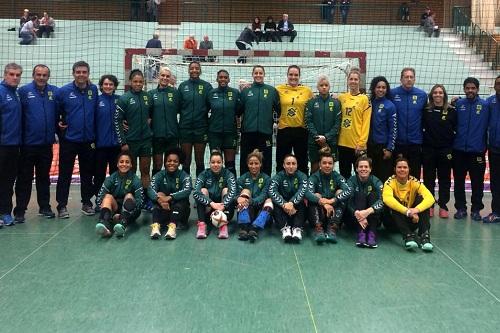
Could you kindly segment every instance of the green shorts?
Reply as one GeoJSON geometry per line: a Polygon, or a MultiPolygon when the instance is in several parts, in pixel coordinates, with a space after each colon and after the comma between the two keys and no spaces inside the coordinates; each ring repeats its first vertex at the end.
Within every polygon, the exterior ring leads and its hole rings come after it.
{"type": "Polygon", "coordinates": [[[237,134],[235,133],[219,133],[209,132],[208,136],[209,142],[210,150],[216,149],[222,149],[220,150],[229,149],[236,149],[237,145],[237,134]]]}
{"type": "MultiPolygon", "coordinates": [[[[308,153],[309,161],[312,163],[319,162],[319,150],[320,148],[317,144],[309,142],[308,147],[308,153]]],[[[338,147],[329,145],[330,148],[333,156],[336,162],[337,158],[337,148],[338,147]]]]}
{"type": "Polygon", "coordinates": [[[134,158],[141,157],[151,157],[152,155],[152,138],[149,138],[142,141],[132,141],[128,142],[129,150],[129,151],[132,155],[134,158]]]}
{"type": "Polygon", "coordinates": [[[152,145],[153,154],[162,154],[174,148],[178,148],[178,139],[174,138],[153,138],[152,145]]]}
{"type": "Polygon", "coordinates": [[[205,129],[187,130],[180,130],[179,138],[180,144],[189,143],[193,144],[198,143],[207,143],[208,139],[207,129],[203,128],[205,129]]]}

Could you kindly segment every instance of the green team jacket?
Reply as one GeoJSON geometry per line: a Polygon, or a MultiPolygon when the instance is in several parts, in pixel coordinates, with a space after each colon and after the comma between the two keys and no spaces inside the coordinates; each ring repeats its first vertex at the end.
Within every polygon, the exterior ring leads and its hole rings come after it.
{"type": "Polygon", "coordinates": [[[152,133],[148,121],[150,118],[150,100],[148,95],[145,91],[137,92],[128,91],[118,99],[115,113],[114,122],[115,129],[120,144],[127,144],[128,141],[141,141],[152,137],[152,133]],[[126,134],[124,133],[123,124],[123,120],[126,120],[129,128],[126,134]]]}
{"type": "Polygon", "coordinates": [[[158,199],[158,192],[162,192],[166,195],[170,195],[175,201],[186,199],[189,199],[189,196],[192,190],[192,185],[191,178],[186,172],[182,170],[178,170],[173,173],[169,173],[164,169],[154,175],[149,186],[147,190],[148,196],[152,201],[156,202],[158,199]]]}
{"type": "Polygon", "coordinates": [[[133,194],[136,204],[136,209],[130,214],[140,213],[143,198],[142,191],[143,187],[141,181],[135,173],[135,172],[131,170],[123,176],[117,171],[108,176],[105,180],[97,196],[96,204],[100,206],[105,195],[110,193],[115,199],[119,200],[124,198],[126,194],[131,193],[133,194]]]}
{"type": "Polygon", "coordinates": [[[208,93],[212,90],[212,86],[207,82],[201,79],[193,80],[190,79],[179,84],[178,90],[180,98],[180,111],[179,130],[207,129],[208,125],[208,108],[207,99],[208,93]]]}
{"type": "Polygon", "coordinates": [[[318,170],[309,177],[308,184],[308,190],[306,194],[306,198],[313,203],[318,203],[319,199],[314,193],[320,193],[323,198],[331,199],[335,197],[335,203],[346,201],[352,196],[352,189],[344,178],[336,171],[332,171],[332,173],[328,175],[318,170]],[[337,195],[336,190],[342,190],[337,195]]]}
{"type": "Polygon", "coordinates": [[[278,92],[275,88],[267,84],[253,83],[251,86],[243,90],[241,94],[241,102],[243,106],[242,111],[243,116],[242,125],[242,132],[257,132],[269,135],[273,134],[273,129],[274,119],[279,118],[280,112],[280,105],[278,92]],[[273,118],[273,113],[277,114],[276,118],[273,118]]]}
{"type": "Polygon", "coordinates": [[[193,194],[193,198],[198,202],[204,205],[208,205],[214,201],[219,202],[223,200],[222,202],[227,209],[236,197],[236,181],[234,175],[227,169],[223,168],[219,174],[214,173],[208,168],[201,173],[196,180],[193,194]],[[228,192],[225,198],[222,198],[222,192],[223,188],[228,188],[228,192]],[[205,196],[201,191],[202,188],[206,188],[209,192],[209,196],[205,196]]]}
{"type": "Polygon", "coordinates": [[[349,178],[348,183],[351,188],[352,188],[353,194],[351,198],[348,202],[348,208],[351,212],[355,211],[354,197],[356,193],[362,193],[366,195],[366,196],[373,192],[377,200],[375,202],[371,207],[373,208],[375,212],[382,212],[384,205],[382,198],[382,194],[383,184],[375,175],[370,175],[366,182],[362,182],[357,175],[354,175],[349,178]]]}
{"type": "Polygon", "coordinates": [[[239,177],[237,181],[238,193],[240,193],[244,189],[248,189],[251,193],[251,197],[250,204],[255,205],[262,205],[268,197],[268,193],[271,179],[268,175],[264,173],[260,173],[255,179],[251,176],[250,172],[246,172],[246,173],[239,177]]]}
{"type": "Polygon", "coordinates": [[[219,87],[210,91],[207,98],[207,101],[211,109],[209,121],[209,132],[220,133],[236,133],[236,116],[237,112],[241,107],[240,94],[238,90],[233,88],[227,87],[223,88],[219,87]]]}
{"type": "Polygon", "coordinates": [[[283,169],[272,177],[269,189],[269,196],[276,205],[283,206],[286,202],[291,202],[295,205],[299,204],[302,202],[307,191],[307,176],[302,172],[298,170],[292,175],[288,175],[283,169]]]}
{"type": "Polygon", "coordinates": [[[178,138],[179,134],[177,115],[178,115],[180,106],[179,101],[180,100],[178,90],[172,87],[160,88],[159,87],[148,92],[150,102],[152,110],[151,114],[152,118],[151,126],[152,128],[154,138],[178,138]]]}
{"type": "Polygon", "coordinates": [[[326,137],[328,144],[333,147],[337,145],[341,119],[341,105],[339,101],[330,96],[325,99],[321,96],[317,96],[307,102],[305,111],[306,115],[306,124],[309,135],[308,140],[310,145],[315,143],[314,137],[318,135],[322,135],[326,137]]]}

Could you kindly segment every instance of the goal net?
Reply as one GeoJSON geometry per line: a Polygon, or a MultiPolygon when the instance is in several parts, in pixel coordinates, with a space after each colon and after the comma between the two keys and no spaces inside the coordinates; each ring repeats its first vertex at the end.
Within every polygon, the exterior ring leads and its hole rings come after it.
{"type": "MultiPolygon", "coordinates": [[[[231,79],[230,86],[237,88],[239,83],[244,81],[252,82],[252,67],[257,64],[264,66],[266,72],[265,83],[275,86],[286,82],[286,72],[289,65],[298,65],[301,69],[301,84],[309,86],[315,91],[318,76],[322,74],[330,78],[332,92],[341,92],[346,90],[346,75],[353,68],[359,68],[363,82],[366,74],[366,52],[333,52],[311,51],[260,51],[216,50],[140,49],[125,49],[125,74],[134,69],[139,69],[145,73],[148,89],[156,85],[159,68],[168,67],[176,77],[178,83],[188,79],[188,66],[191,61],[200,61],[202,68],[201,78],[216,86],[216,73],[221,69],[227,70],[230,74],[231,79]],[[237,63],[238,58],[246,63],[237,63]]],[[[365,87],[365,81],[360,85],[365,87]]]]}

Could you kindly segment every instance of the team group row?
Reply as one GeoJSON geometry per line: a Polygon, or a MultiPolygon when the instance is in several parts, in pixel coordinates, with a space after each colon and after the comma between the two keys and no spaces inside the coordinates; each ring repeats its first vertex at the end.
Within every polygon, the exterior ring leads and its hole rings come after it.
{"type": "MultiPolygon", "coordinates": [[[[262,171],[271,175],[273,130],[277,119],[276,171],[281,171],[285,155],[294,151],[299,171],[308,174],[308,158],[312,173],[318,170],[320,148],[329,148],[339,163],[340,174],[346,179],[350,177],[355,159],[367,152],[373,161],[373,173],[382,180],[388,179],[393,169],[393,158],[401,156],[408,158],[410,171],[418,180],[423,162],[424,182],[433,193],[436,172],[438,176],[440,216],[447,218],[451,168],[454,173],[456,218],[465,218],[467,214],[465,198],[465,175],[469,172],[473,186],[471,218],[480,221],[485,164],[486,140],[488,131],[492,199],[492,213],[485,218],[485,222],[498,222],[497,170],[494,166],[500,147],[498,102],[500,79],[496,80],[496,95],[484,100],[478,97],[479,83],[475,78],[467,78],[464,83],[466,98],[457,100],[454,108],[449,103],[445,88],[440,85],[434,86],[429,94],[415,87],[415,71],[411,68],[402,69],[400,86],[392,90],[384,77],[373,78],[370,88],[371,96],[360,93],[360,73],[354,70],[348,75],[348,91],[335,98],[331,97],[328,76],[318,77],[318,96],[314,96],[310,88],[300,85],[300,67],[291,65],[287,72],[287,83],[275,88],[264,83],[265,69],[256,65],[252,71],[254,82],[241,91],[229,87],[229,73],[225,70],[218,71],[216,88],[200,79],[201,67],[196,61],[189,65],[189,79],[176,88],[171,85],[169,69],[161,69],[157,88],[148,92],[143,91],[144,77],[140,71],[132,71],[129,78],[131,90],[119,97],[114,94],[119,81],[112,75],[103,75],[99,81],[100,95],[96,86],[89,82],[89,65],[82,61],[73,65],[74,81],[58,89],[47,83],[51,72],[45,65],[37,65],[33,71],[33,82],[17,90],[22,69],[14,63],[6,66],[0,92],[2,117],[0,151],[2,158],[2,173],[8,175],[1,183],[0,207],[1,221],[5,224],[23,221],[30,194],[34,166],[37,172],[37,195],[41,214],[54,217],[49,205],[48,178],[54,133],[58,132],[60,143],[59,177],[56,192],[58,215],[62,218],[69,216],[66,208],[75,157],[79,156],[82,188],[82,211],[89,215],[94,214],[91,198],[96,195],[105,177],[108,164],[112,174],[116,169],[119,151],[128,151],[139,160],[143,189],[149,187],[151,158],[153,154],[153,176],[162,168],[166,151],[179,145],[185,156],[183,169],[188,172],[194,147],[197,176],[204,170],[204,155],[206,143],[224,153],[226,168],[234,174],[238,134],[237,121],[241,118],[240,175],[248,171],[246,158],[255,148],[263,153],[262,171]],[[13,185],[16,178],[16,207],[11,218],[13,185]],[[21,147],[21,159],[14,158],[21,147]]],[[[132,167],[137,163],[134,157],[132,167]]]]}

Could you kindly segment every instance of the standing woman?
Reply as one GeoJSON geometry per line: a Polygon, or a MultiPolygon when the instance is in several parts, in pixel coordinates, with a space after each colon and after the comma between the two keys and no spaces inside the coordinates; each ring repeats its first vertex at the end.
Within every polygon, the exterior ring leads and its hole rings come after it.
{"type": "Polygon", "coordinates": [[[266,222],[268,221],[273,209],[273,205],[272,200],[267,197],[271,179],[267,174],[261,172],[263,154],[256,149],[247,156],[247,164],[249,171],[238,178],[237,183],[237,188],[239,195],[237,199],[238,219],[238,223],[240,227],[238,240],[249,240],[252,242],[258,238],[258,231],[264,229],[266,222]]]}
{"type": "Polygon", "coordinates": [[[187,229],[190,211],[189,198],[192,188],[191,178],[184,170],[178,169],[183,159],[182,151],[178,148],[174,148],[166,152],[165,156],[165,169],[160,171],[153,176],[151,184],[148,190],[148,196],[155,204],[152,212],[151,239],[158,239],[161,235],[161,229],[167,229],[164,235],[165,239],[172,240],[176,238],[176,233],[177,227],[182,227],[187,229]]]}
{"type": "MultiPolygon", "coordinates": [[[[430,240],[429,229],[430,231],[430,219],[428,211],[434,203],[434,198],[424,184],[412,176],[410,176],[410,169],[408,159],[401,157],[396,160],[395,169],[395,175],[391,176],[384,184],[382,195],[384,204],[389,208],[393,223],[394,223],[403,237],[404,245],[407,250],[411,250],[415,249],[420,245],[423,251],[433,251],[433,246],[430,240]],[[418,228],[418,239],[415,232],[418,228]]],[[[383,222],[390,222],[386,220],[383,222]]]]}
{"type": "Polygon", "coordinates": [[[338,151],[339,167],[340,173],[345,179],[349,179],[352,174],[352,168],[358,156],[366,154],[370,125],[370,121],[372,109],[369,102],[368,97],[360,92],[360,83],[361,75],[358,69],[352,69],[348,75],[347,81],[348,87],[348,92],[339,95],[339,99],[342,106],[342,119],[338,143],[338,151]]]}
{"type": "Polygon", "coordinates": [[[307,189],[307,176],[299,170],[297,166],[298,162],[294,155],[290,154],[285,156],[283,163],[284,170],[280,171],[273,176],[271,180],[271,184],[269,190],[269,194],[274,204],[274,214],[275,223],[282,233],[282,239],[286,242],[300,242],[302,239],[302,231],[305,221],[306,209],[304,199],[307,189]]]}
{"type": "Polygon", "coordinates": [[[191,159],[193,147],[194,146],[196,169],[196,175],[199,175],[204,169],[204,156],[206,143],[208,139],[208,108],[207,97],[212,87],[208,82],[200,79],[201,71],[201,66],[199,62],[193,61],[188,65],[189,79],[181,83],[178,89],[180,96],[180,115],[179,124],[181,149],[185,155],[185,162],[183,165],[183,170],[190,174],[191,159]]]}
{"type": "Polygon", "coordinates": [[[236,114],[241,105],[240,98],[240,92],[236,89],[232,88],[228,86],[230,80],[228,71],[222,69],[217,72],[217,77],[218,87],[210,91],[208,95],[208,103],[211,111],[210,113],[208,134],[210,150],[218,149],[224,153],[225,166],[236,178],[235,160],[237,141],[236,114]]]}
{"type": "Polygon", "coordinates": [[[215,211],[220,211],[227,215],[227,221],[222,221],[219,225],[219,230],[218,239],[226,239],[229,237],[227,224],[232,218],[234,211],[234,201],[236,194],[236,181],[234,175],[228,170],[223,167],[223,158],[221,152],[216,150],[211,152],[210,159],[210,167],[200,173],[196,180],[193,196],[197,203],[198,222],[197,223],[198,228],[196,238],[204,240],[207,236],[207,226],[211,229],[211,214],[215,211]]]}
{"type": "Polygon", "coordinates": [[[312,92],[311,88],[299,84],[300,78],[300,68],[296,65],[290,65],[287,71],[287,84],[279,85],[276,88],[279,94],[280,100],[281,111],[278,124],[276,151],[277,172],[283,169],[282,164],[285,155],[293,153],[297,157],[299,170],[307,175],[308,173],[307,142],[305,139],[307,136],[307,131],[305,127],[305,111],[306,103],[314,96],[312,92]]]}
{"type": "Polygon", "coordinates": [[[100,214],[98,223],[96,225],[96,233],[104,237],[108,237],[112,235],[112,229],[117,237],[123,237],[127,226],[137,218],[141,214],[142,198],[142,188],[140,180],[136,175],[133,169],[133,159],[129,151],[119,153],[117,167],[118,170],[107,177],[102,186],[97,197],[97,203],[100,207],[100,214]],[[114,216],[115,212],[119,215],[114,216]]]}
{"type": "Polygon", "coordinates": [[[308,134],[308,154],[311,165],[311,174],[318,170],[319,154],[319,150],[327,146],[335,159],[337,148],[337,144],[341,118],[341,106],[339,101],[331,97],[330,92],[330,83],[327,75],[320,75],[317,82],[317,86],[319,94],[318,96],[308,101],[306,105],[306,122],[308,134]]]}
{"type": "Polygon", "coordinates": [[[153,167],[152,174],[153,176],[160,171],[166,157],[165,153],[170,150],[178,147],[179,141],[179,133],[177,116],[179,112],[179,91],[170,85],[172,75],[170,69],[163,67],[159,70],[158,88],[149,91],[149,98],[151,102],[152,114],[152,119],[151,124],[153,135],[152,147],[153,149],[153,167]]]}
{"type": "Polygon", "coordinates": [[[242,106],[242,118],[240,158],[240,174],[243,174],[249,170],[246,163],[246,158],[255,148],[263,153],[263,172],[270,175],[272,167],[272,156],[273,130],[275,115],[279,116],[280,112],[278,91],[275,88],[264,83],[265,69],[260,65],[255,65],[252,70],[252,76],[254,81],[250,87],[244,89],[240,94],[242,106]]]}
{"type": "MultiPolygon", "coordinates": [[[[435,188],[436,172],[439,185],[439,197],[437,201],[439,208],[439,218],[448,218],[449,214],[447,204],[450,198],[452,159],[453,142],[455,138],[457,125],[457,116],[455,108],[448,104],[448,95],[443,85],[438,84],[433,86],[429,94],[429,102],[427,107],[424,111],[422,120],[423,136],[422,155],[424,184],[434,197],[435,188]]],[[[432,206],[429,211],[430,217],[434,217],[434,210],[432,206]]]]}
{"type": "Polygon", "coordinates": [[[352,190],[346,181],[334,168],[335,160],[329,147],[324,147],[319,150],[319,170],[314,173],[309,177],[308,184],[308,190],[306,194],[308,201],[308,217],[309,221],[314,227],[314,239],[319,245],[324,242],[337,243],[337,232],[340,226],[346,202],[351,196],[352,190]]]}
{"type": "Polygon", "coordinates": [[[135,172],[137,168],[137,158],[139,158],[139,167],[141,175],[141,180],[145,194],[150,182],[150,169],[152,150],[152,132],[150,128],[150,104],[148,94],[143,90],[144,82],[144,74],[139,70],[133,70],[130,74],[129,79],[132,88],[118,99],[115,117],[115,130],[117,131],[118,141],[122,146],[122,151],[129,151],[132,157],[132,168],[135,172]],[[124,134],[124,130],[123,121],[127,121],[128,127],[126,134],[124,134]]]}
{"type": "MultiPolygon", "coordinates": [[[[99,81],[99,88],[101,92],[98,98],[98,104],[96,114],[96,151],[95,156],[96,160],[94,182],[96,198],[106,177],[106,173],[108,166],[110,175],[117,170],[118,155],[120,154],[121,149],[116,132],[114,129],[114,118],[116,111],[116,107],[119,96],[115,94],[117,88],[119,83],[116,76],[107,74],[102,76],[99,81]]],[[[100,207],[96,205],[96,210],[100,207]]]]}
{"type": "Polygon", "coordinates": [[[397,134],[397,122],[396,109],[393,103],[386,97],[390,95],[390,85],[386,78],[382,76],[378,76],[371,81],[370,88],[372,109],[369,138],[368,143],[368,154],[373,162],[372,174],[383,182],[389,178],[392,174],[392,153],[394,150],[397,134]]]}

